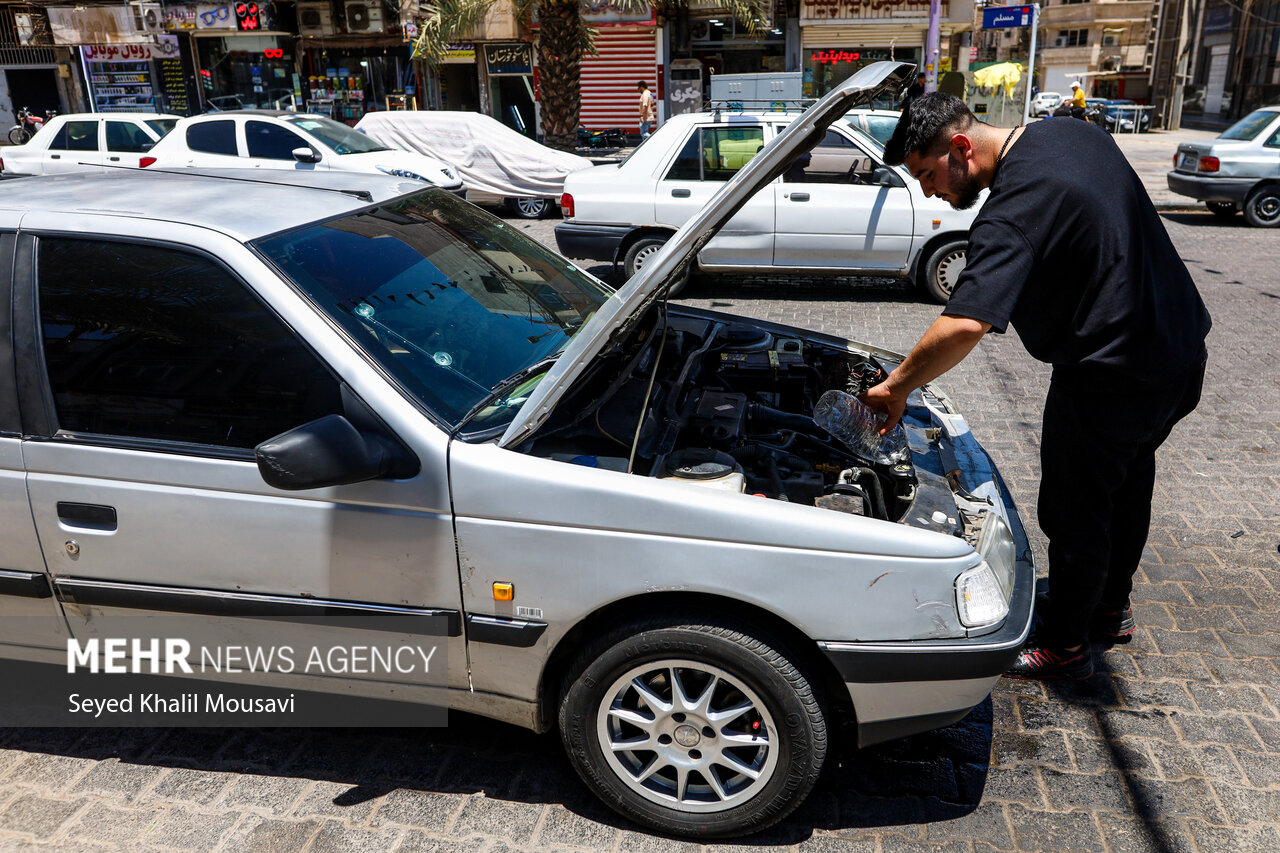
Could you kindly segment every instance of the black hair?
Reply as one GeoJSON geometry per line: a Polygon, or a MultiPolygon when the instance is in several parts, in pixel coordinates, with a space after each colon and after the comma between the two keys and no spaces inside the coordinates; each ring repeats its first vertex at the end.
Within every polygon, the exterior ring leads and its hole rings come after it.
{"type": "Polygon", "coordinates": [[[885,161],[890,165],[901,165],[908,156],[917,153],[934,154],[946,146],[951,134],[967,130],[975,123],[976,119],[961,99],[949,94],[936,92],[923,95],[911,101],[903,111],[894,132],[885,147],[885,161]]]}
{"type": "Polygon", "coordinates": [[[641,88],[648,89],[647,82],[643,80],[637,81],[637,88],[641,88]]]}

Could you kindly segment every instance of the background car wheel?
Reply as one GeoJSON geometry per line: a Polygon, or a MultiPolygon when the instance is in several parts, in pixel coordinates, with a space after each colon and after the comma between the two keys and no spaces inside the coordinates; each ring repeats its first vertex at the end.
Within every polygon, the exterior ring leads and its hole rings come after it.
{"type": "Polygon", "coordinates": [[[634,276],[661,248],[666,243],[667,237],[652,236],[641,238],[632,244],[626,252],[623,265],[625,274],[627,278],[634,276]]]}
{"type": "Polygon", "coordinates": [[[546,216],[550,211],[552,202],[548,199],[542,198],[508,198],[507,203],[508,209],[516,216],[526,219],[540,219],[546,216]]]}
{"type": "Polygon", "coordinates": [[[945,243],[937,248],[929,257],[924,266],[924,273],[918,283],[922,291],[931,299],[943,305],[948,301],[956,283],[967,262],[967,241],[959,240],[945,243]]]}
{"type": "Polygon", "coordinates": [[[1211,201],[1206,203],[1207,208],[1216,216],[1223,219],[1230,219],[1234,217],[1239,209],[1234,203],[1228,202],[1215,202],[1211,201]]]}
{"type": "Polygon", "coordinates": [[[660,831],[705,838],[730,836],[760,830],[782,819],[803,801],[818,779],[827,750],[827,728],[822,703],[813,686],[778,644],[730,625],[694,620],[682,625],[679,618],[625,626],[583,652],[570,672],[558,713],[563,743],[577,772],[606,804],[631,820],[660,831]]]}
{"type": "Polygon", "coordinates": [[[30,140],[32,134],[24,127],[20,126],[14,126],[9,132],[8,136],[10,143],[17,145],[24,144],[30,140]]]}
{"type": "Polygon", "coordinates": [[[1268,185],[1255,190],[1248,198],[1243,209],[1246,221],[1251,225],[1257,227],[1275,227],[1280,226],[1280,185],[1268,185]]]}

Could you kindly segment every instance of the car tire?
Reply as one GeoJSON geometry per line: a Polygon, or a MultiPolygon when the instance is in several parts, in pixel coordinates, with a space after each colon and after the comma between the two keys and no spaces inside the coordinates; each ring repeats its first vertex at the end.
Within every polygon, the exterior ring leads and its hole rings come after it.
{"type": "Polygon", "coordinates": [[[533,220],[542,219],[548,215],[553,203],[547,198],[507,198],[507,209],[514,215],[520,218],[533,220]]]}
{"type": "Polygon", "coordinates": [[[944,243],[936,248],[923,265],[923,274],[917,283],[922,292],[930,299],[940,304],[946,304],[957,281],[967,262],[967,240],[957,240],[944,243]]]}
{"type": "Polygon", "coordinates": [[[1256,227],[1275,227],[1280,226],[1280,185],[1271,184],[1258,188],[1251,193],[1245,203],[1243,210],[1245,218],[1249,225],[1256,227]]]}
{"type": "Polygon", "coordinates": [[[644,236],[632,243],[625,254],[623,263],[624,273],[628,279],[635,275],[647,261],[655,255],[667,241],[667,236],[644,236]]]}
{"type": "Polygon", "coordinates": [[[821,694],[782,647],[763,633],[724,621],[673,616],[621,627],[582,653],[569,671],[559,707],[559,731],[571,762],[588,786],[617,813],[654,830],[701,838],[727,837],[757,831],[781,820],[801,804],[819,778],[828,748],[827,724],[821,694]]]}
{"type": "Polygon", "coordinates": [[[1230,202],[1217,202],[1211,201],[1206,203],[1207,209],[1217,217],[1223,219],[1232,219],[1240,209],[1234,203],[1230,202]]]}

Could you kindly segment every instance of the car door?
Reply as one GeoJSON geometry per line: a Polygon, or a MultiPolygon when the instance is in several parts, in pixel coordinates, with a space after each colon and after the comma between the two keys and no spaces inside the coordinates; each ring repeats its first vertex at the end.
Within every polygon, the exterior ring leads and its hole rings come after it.
{"type": "Polygon", "coordinates": [[[102,158],[100,146],[100,121],[96,119],[77,119],[65,121],[51,140],[43,156],[43,174],[55,174],[77,172],[102,172],[102,158]]]}
{"type": "Polygon", "coordinates": [[[104,122],[104,148],[103,161],[106,166],[121,166],[138,167],[139,155],[148,151],[156,144],[157,135],[137,121],[107,118],[104,122]]]}
{"type": "Polygon", "coordinates": [[[250,165],[255,168],[284,169],[311,171],[328,168],[317,163],[300,162],[294,158],[293,151],[299,148],[309,149],[318,154],[317,149],[301,136],[289,129],[268,121],[250,119],[245,122],[245,136],[246,150],[250,165]]]}
{"type": "Polygon", "coordinates": [[[401,672],[335,670],[332,657],[303,669],[310,649],[437,647],[430,683],[467,687],[456,560],[445,465],[446,437],[398,394],[243,244],[190,227],[163,222],[124,228],[107,217],[32,216],[23,221],[39,233],[21,238],[19,269],[31,270],[15,321],[28,345],[22,394],[29,501],[46,566],[77,638],[182,638],[196,649],[259,649],[259,672],[204,675],[375,696],[393,688],[402,699],[426,690],[426,665],[401,672]],[[416,476],[293,492],[269,487],[254,461],[254,446],[268,437],[332,413],[369,424],[416,455],[422,469],[416,476]],[[285,668],[282,646],[291,649],[293,666],[285,668]],[[270,649],[278,651],[273,663],[261,663],[270,649]]]}
{"type": "Polygon", "coordinates": [[[184,136],[185,150],[181,155],[184,166],[215,168],[243,168],[244,164],[239,155],[236,123],[234,119],[227,118],[189,123],[184,129],[175,129],[175,132],[182,132],[184,136]]]}
{"type": "MultiPolygon", "coordinates": [[[[669,162],[665,164],[656,189],[655,212],[657,224],[678,228],[709,201],[716,191],[764,147],[766,127],[761,123],[735,124],[699,126],[692,129],[669,162]]],[[[698,255],[702,266],[749,266],[770,265],[773,256],[774,202],[772,192],[768,188],[752,197],[698,255]]]]}
{"type": "Polygon", "coordinates": [[[801,268],[836,268],[895,271],[905,270],[910,255],[914,228],[913,204],[904,180],[896,170],[890,170],[894,186],[875,184],[873,174],[884,163],[868,149],[833,125],[811,153],[800,157],[773,188],[777,200],[774,265],[801,268]]]}
{"type": "Polygon", "coordinates": [[[16,214],[10,214],[15,221],[0,230],[0,337],[0,540],[3,544],[3,555],[0,559],[0,657],[50,662],[56,662],[64,656],[68,629],[59,605],[52,594],[52,585],[41,552],[27,503],[26,478],[22,457],[21,426],[14,369],[16,358],[28,353],[15,353],[12,337],[10,275],[13,266],[16,214]]]}

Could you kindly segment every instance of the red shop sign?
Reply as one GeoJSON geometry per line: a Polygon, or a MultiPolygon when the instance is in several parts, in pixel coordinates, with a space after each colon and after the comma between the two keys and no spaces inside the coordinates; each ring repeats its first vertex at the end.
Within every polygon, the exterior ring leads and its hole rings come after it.
{"type": "Polygon", "coordinates": [[[843,62],[856,62],[860,60],[861,56],[860,52],[852,52],[840,50],[816,50],[811,55],[811,60],[816,63],[823,64],[831,63],[832,64],[843,62]]]}

